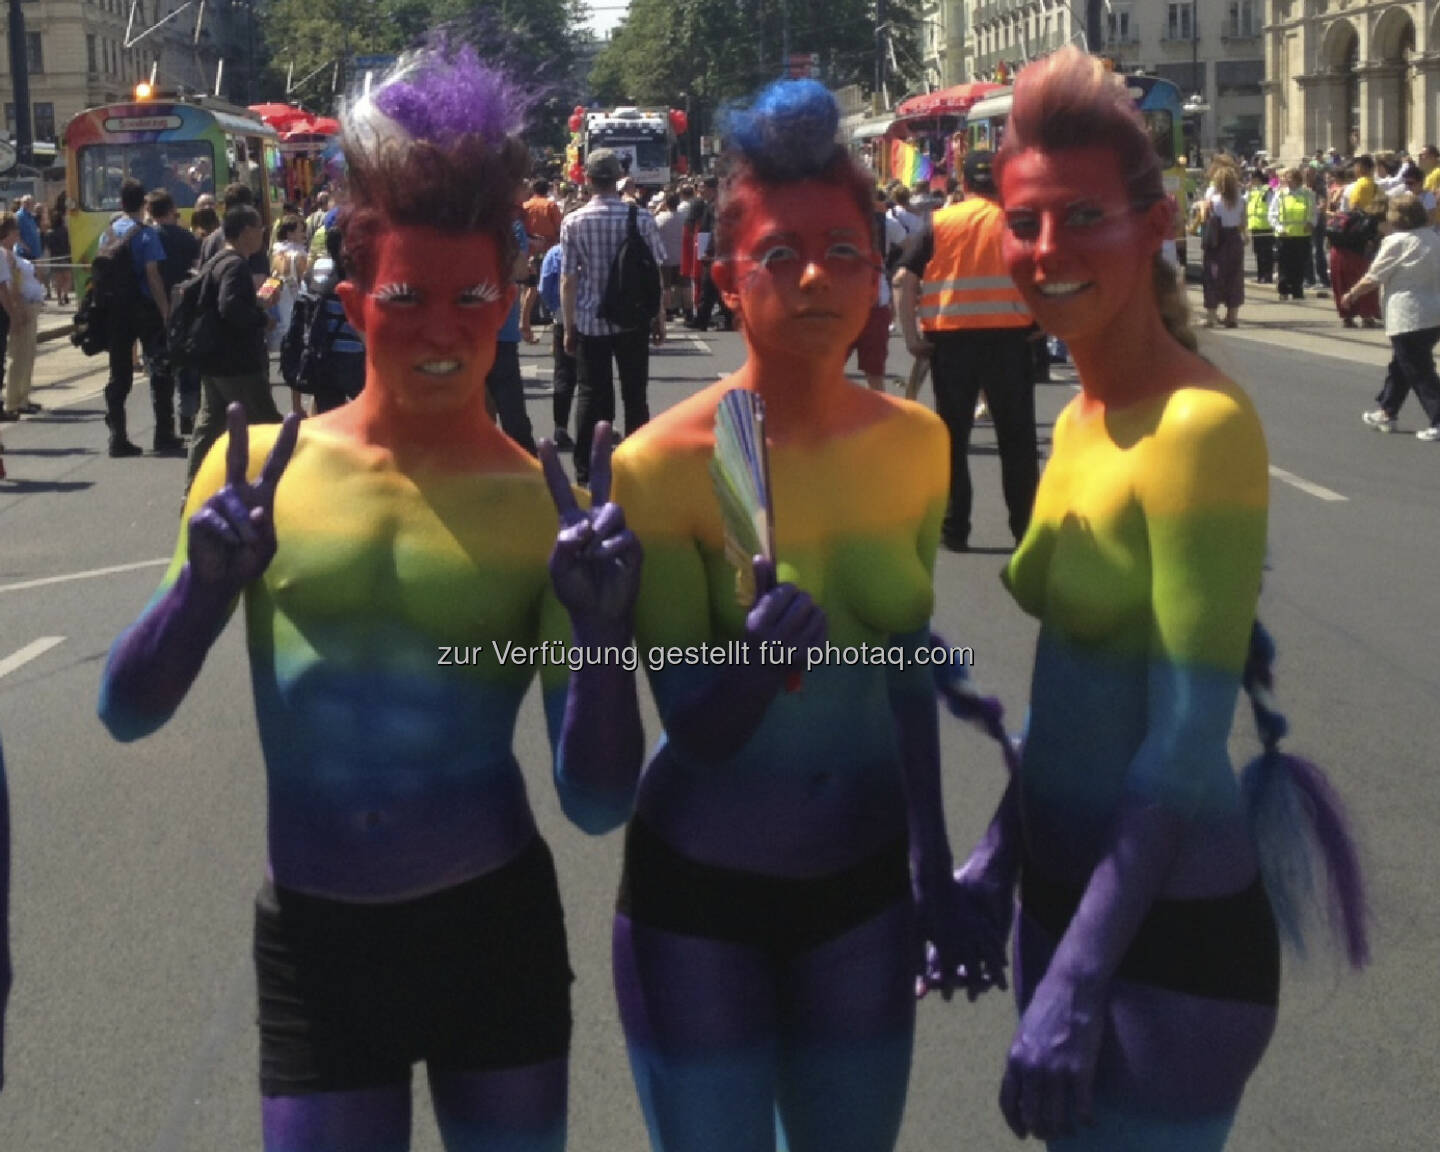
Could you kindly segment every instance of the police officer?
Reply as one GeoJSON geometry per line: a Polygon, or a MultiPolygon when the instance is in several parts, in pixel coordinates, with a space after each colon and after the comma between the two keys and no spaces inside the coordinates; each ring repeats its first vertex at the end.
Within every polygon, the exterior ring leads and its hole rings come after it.
{"type": "Polygon", "coordinates": [[[1256,284],[1274,283],[1275,247],[1275,234],[1269,218],[1269,207],[1272,193],[1263,169],[1257,168],[1250,171],[1251,186],[1246,195],[1247,225],[1252,238],[1257,271],[1256,284]]]}
{"type": "Polygon", "coordinates": [[[895,280],[902,329],[912,355],[931,358],[937,412],[949,427],[951,443],[951,485],[949,505],[942,529],[942,544],[951,551],[967,551],[971,527],[972,490],[968,467],[968,449],[977,398],[983,386],[996,432],[1011,532],[1018,543],[1027,528],[1038,482],[1033,363],[1029,337],[1033,321],[1003,262],[1002,243],[1005,225],[992,172],[993,153],[977,149],[967,154],[962,170],[965,200],[935,211],[926,226],[910,240],[895,280]]]}
{"type": "Polygon", "coordinates": [[[1311,232],[1315,220],[1316,208],[1313,193],[1304,186],[1300,169],[1291,167],[1283,171],[1281,188],[1272,197],[1269,209],[1269,220],[1278,237],[1278,256],[1279,274],[1277,287],[1279,298],[1292,297],[1297,300],[1303,299],[1305,261],[1311,245],[1311,232]]]}

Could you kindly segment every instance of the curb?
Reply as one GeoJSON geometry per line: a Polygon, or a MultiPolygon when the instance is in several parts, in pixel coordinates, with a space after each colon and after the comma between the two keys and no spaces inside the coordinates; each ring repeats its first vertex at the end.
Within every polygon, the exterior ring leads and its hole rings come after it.
{"type": "Polygon", "coordinates": [[[68,321],[60,325],[37,332],[37,344],[69,337],[73,329],[73,323],[68,321]]]}

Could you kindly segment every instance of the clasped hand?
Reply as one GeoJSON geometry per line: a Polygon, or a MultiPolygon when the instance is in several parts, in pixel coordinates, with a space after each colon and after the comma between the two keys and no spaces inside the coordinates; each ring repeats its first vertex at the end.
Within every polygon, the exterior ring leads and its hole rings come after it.
{"type": "Polygon", "coordinates": [[[188,559],[193,579],[200,585],[233,596],[263,573],[275,555],[277,546],[274,518],[276,488],[292,456],[299,432],[299,416],[288,415],[255,483],[246,478],[249,459],[248,426],[243,407],[237,403],[227,408],[226,484],[191,517],[188,527],[188,559]]]}
{"type": "Polygon", "coordinates": [[[992,987],[1006,990],[1006,951],[1013,920],[1013,885],[996,878],[969,862],[949,876],[943,876],[930,883],[918,877],[915,885],[916,901],[922,939],[925,943],[923,964],[917,982],[917,996],[922,997],[930,990],[939,990],[947,1002],[957,987],[964,989],[971,1003],[992,987]]]}
{"type": "Polygon", "coordinates": [[[643,549],[637,537],[626,526],[623,508],[609,500],[613,443],[609,422],[597,423],[592,442],[590,478],[591,509],[582,510],[560,463],[554,442],[544,438],[537,448],[550,494],[559,518],[559,529],[548,567],[556,594],[576,625],[619,625],[629,637],[640,580],[643,549]]]}

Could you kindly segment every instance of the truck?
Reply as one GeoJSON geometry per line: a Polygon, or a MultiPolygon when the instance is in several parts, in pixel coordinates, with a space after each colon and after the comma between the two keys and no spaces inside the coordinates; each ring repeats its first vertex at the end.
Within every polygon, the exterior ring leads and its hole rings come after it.
{"type": "Polygon", "coordinates": [[[672,177],[672,164],[676,151],[676,137],[671,116],[666,109],[648,109],[626,106],[608,110],[586,112],[581,144],[581,163],[596,149],[607,148],[617,153],[626,174],[642,186],[656,188],[667,185],[672,177]]]}

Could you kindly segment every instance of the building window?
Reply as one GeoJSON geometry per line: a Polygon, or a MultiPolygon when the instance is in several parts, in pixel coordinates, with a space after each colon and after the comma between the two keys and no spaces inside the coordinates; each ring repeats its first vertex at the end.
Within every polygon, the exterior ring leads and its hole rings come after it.
{"type": "Polygon", "coordinates": [[[1172,3],[1168,5],[1167,39],[1174,40],[1191,40],[1193,35],[1192,15],[1193,11],[1193,0],[1191,2],[1179,3],[1172,3]]]}
{"type": "Polygon", "coordinates": [[[31,74],[44,74],[44,67],[43,46],[41,32],[26,32],[26,52],[28,69],[31,74]]]}
{"type": "Polygon", "coordinates": [[[56,139],[55,122],[55,111],[53,102],[37,102],[33,105],[34,139],[50,141],[56,139]]]}
{"type": "Polygon", "coordinates": [[[1132,38],[1131,12],[1129,8],[1114,7],[1108,14],[1108,40],[1113,43],[1130,43],[1132,38]]]}
{"type": "Polygon", "coordinates": [[[1238,38],[1245,37],[1254,37],[1259,35],[1259,25],[1254,0],[1229,0],[1227,30],[1230,36],[1238,38]]]}
{"type": "Polygon", "coordinates": [[[86,34],[87,67],[88,74],[92,77],[98,76],[99,72],[97,48],[97,40],[95,34],[86,34]]]}

